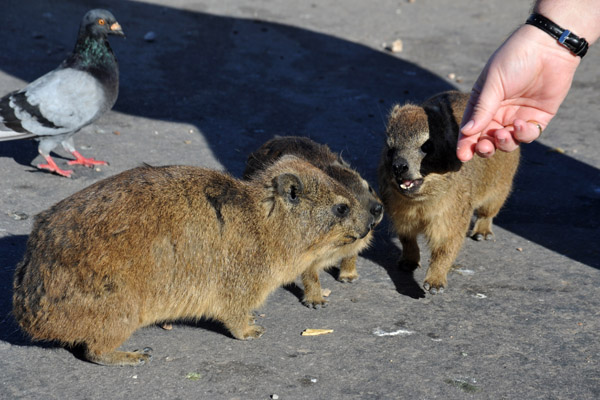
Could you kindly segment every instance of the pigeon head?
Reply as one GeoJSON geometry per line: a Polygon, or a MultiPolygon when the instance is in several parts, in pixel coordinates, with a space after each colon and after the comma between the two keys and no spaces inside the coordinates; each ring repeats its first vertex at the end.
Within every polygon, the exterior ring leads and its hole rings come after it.
{"type": "Polygon", "coordinates": [[[120,24],[116,20],[112,13],[103,9],[92,9],[85,14],[80,25],[79,35],[82,36],[105,37],[108,35],[112,35],[125,36],[120,24]]]}

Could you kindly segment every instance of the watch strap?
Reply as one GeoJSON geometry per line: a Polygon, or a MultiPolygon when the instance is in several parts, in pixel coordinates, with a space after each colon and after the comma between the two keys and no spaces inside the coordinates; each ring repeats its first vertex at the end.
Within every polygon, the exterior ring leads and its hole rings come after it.
{"type": "Polygon", "coordinates": [[[532,13],[525,23],[536,27],[547,33],[558,41],[558,43],[565,47],[574,54],[582,58],[587,52],[589,45],[585,39],[579,37],[570,31],[562,28],[549,19],[537,13],[532,13]]]}

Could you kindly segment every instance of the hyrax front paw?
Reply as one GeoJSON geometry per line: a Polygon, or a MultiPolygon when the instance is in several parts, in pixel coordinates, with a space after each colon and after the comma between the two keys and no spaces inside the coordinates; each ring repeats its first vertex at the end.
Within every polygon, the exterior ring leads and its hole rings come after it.
{"type": "Polygon", "coordinates": [[[474,232],[471,236],[472,239],[476,241],[488,240],[492,240],[494,236],[492,232],[491,231],[489,232],[474,232]]]}
{"type": "Polygon", "coordinates": [[[400,259],[398,262],[398,267],[400,270],[410,272],[415,270],[420,267],[420,263],[410,260],[404,259],[400,259]]]}
{"type": "Polygon", "coordinates": [[[87,360],[101,365],[133,366],[139,366],[149,362],[152,360],[152,348],[147,347],[142,350],[136,350],[132,352],[115,351],[101,354],[97,354],[90,350],[87,351],[85,356],[87,360]]]}
{"type": "Polygon", "coordinates": [[[265,332],[265,328],[259,325],[251,325],[247,331],[244,334],[243,340],[249,340],[256,339],[262,336],[265,332]]]}
{"type": "Polygon", "coordinates": [[[355,272],[357,271],[348,271],[340,270],[339,276],[338,276],[337,280],[344,283],[349,283],[357,280],[359,277],[358,273],[355,272]]]}
{"type": "Polygon", "coordinates": [[[309,308],[318,309],[327,307],[328,303],[328,302],[321,297],[322,298],[308,299],[306,298],[302,300],[302,304],[309,308]]]}
{"type": "Polygon", "coordinates": [[[445,288],[447,285],[447,279],[445,275],[439,274],[431,274],[431,268],[427,273],[423,286],[424,290],[428,291],[431,295],[439,294],[443,293],[445,288]]]}

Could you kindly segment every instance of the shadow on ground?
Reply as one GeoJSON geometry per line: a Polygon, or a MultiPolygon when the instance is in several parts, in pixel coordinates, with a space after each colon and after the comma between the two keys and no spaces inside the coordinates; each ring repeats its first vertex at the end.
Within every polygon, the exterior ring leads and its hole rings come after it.
{"type": "MultiPolygon", "coordinates": [[[[195,125],[217,159],[234,175],[241,175],[246,155],[275,135],[305,135],[328,145],[335,151],[343,151],[346,158],[372,183],[376,182],[376,166],[383,140],[385,117],[393,103],[409,101],[420,101],[440,91],[453,89],[446,81],[424,69],[391,54],[321,33],[257,19],[244,19],[211,15],[203,12],[201,4],[190,5],[191,9],[181,10],[139,2],[111,0],[97,1],[68,0],[64,1],[4,0],[0,21],[0,70],[27,82],[54,68],[72,48],[79,19],[91,7],[104,7],[112,10],[128,35],[126,40],[110,38],[121,65],[121,90],[114,110],[137,117],[195,125]],[[152,44],[142,39],[148,31],[155,31],[157,39],[152,44]]],[[[497,220],[497,224],[520,236],[594,268],[600,268],[598,248],[599,236],[600,184],[598,170],[537,143],[525,146],[523,160],[513,194],[497,220]]],[[[411,275],[396,271],[396,258],[399,251],[382,229],[374,246],[365,256],[385,268],[400,293],[416,298],[422,297],[422,291],[411,275]]],[[[10,312],[12,270],[24,252],[26,236],[0,238],[1,269],[3,290],[0,296],[0,316],[10,312]]],[[[35,144],[27,141],[2,143],[0,157],[11,157],[20,164],[29,166],[37,153],[35,144]]],[[[11,327],[0,329],[0,340],[14,336],[11,327]]]]}

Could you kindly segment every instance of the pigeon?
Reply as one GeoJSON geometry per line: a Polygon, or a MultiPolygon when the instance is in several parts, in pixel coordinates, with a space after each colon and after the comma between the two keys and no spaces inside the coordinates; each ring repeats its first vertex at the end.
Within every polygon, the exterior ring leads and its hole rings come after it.
{"type": "Polygon", "coordinates": [[[109,11],[101,9],[94,9],[87,12],[81,22],[74,51],[55,69],[37,79],[22,89],[8,94],[0,99],[0,141],[31,138],[39,141],[38,151],[48,163],[37,165],[38,168],[50,171],[69,178],[73,171],[60,169],[49,154],[59,144],[77,159],[68,162],[69,165],[79,164],[89,167],[108,164],[104,161],[84,157],[74,148],[73,135],[81,129],[93,122],[113,107],[118,95],[119,81],[118,63],[108,42],[107,35],[125,36],[120,25],[109,11]]]}

